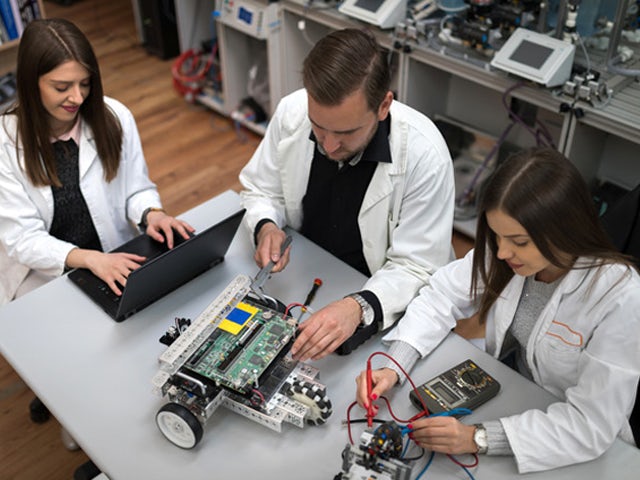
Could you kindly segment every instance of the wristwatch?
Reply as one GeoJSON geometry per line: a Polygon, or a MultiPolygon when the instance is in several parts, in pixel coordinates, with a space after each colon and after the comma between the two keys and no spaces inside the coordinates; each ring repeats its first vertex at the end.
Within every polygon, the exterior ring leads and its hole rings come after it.
{"type": "Polygon", "coordinates": [[[165,212],[164,208],[150,207],[144,210],[142,214],[140,223],[138,225],[141,229],[145,229],[148,225],[147,221],[147,217],[150,212],[165,212]]]}
{"type": "Polygon", "coordinates": [[[354,293],[347,296],[355,300],[360,306],[362,310],[361,317],[361,323],[366,326],[370,325],[373,321],[375,316],[373,308],[364,298],[363,296],[357,293],[354,293]]]}
{"type": "Polygon", "coordinates": [[[487,433],[486,428],[481,424],[474,424],[475,430],[473,437],[473,439],[478,448],[477,453],[480,454],[486,454],[488,450],[488,446],[487,433]]]}

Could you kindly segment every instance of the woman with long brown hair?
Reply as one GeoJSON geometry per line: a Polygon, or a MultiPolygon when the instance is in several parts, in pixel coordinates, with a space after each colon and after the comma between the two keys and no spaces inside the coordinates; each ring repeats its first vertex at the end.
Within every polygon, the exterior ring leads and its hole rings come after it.
{"type": "MultiPolygon", "coordinates": [[[[629,419],[635,400],[640,368],[640,277],[629,259],[615,250],[600,224],[586,184],[573,164],[553,149],[534,149],[520,153],[501,164],[488,181],[480,200],[475,248],[463,258],[439,269],[408,308],[398,325],[383,340],[391,344],[389,353],[407,370],[421,357],[428,355],[462,319],[476,315],[485,331],[486,350],[499,359],[514,353],[516,370],[559,398],[546,411],[534,410],[469,426],[452,417],[432,417],[414,421],[412,437],[424,449],[451,454],[474,453],[514,456],[520,473],[549,469],[590,460],[605,452],[617,437],[634,444],[629,419]]],[[[372,372],[373,389],[368,396],[365,371],[358,378],[357,400],[364,407],[403,379],[401,370],[390,360],[384,367],[372,372]]]]}
{"type": "Polygon", "coordinates": [[[138,234],[137,225],[155,239],[173,245],[173,229],[186,238],[192,227],[164,213],[156,186],[149,178],[135,121],[130,111],[118,101],[104,96],[98,63],[88,39],[73,23],[60,19],[42,19],[27,24],[20,41],[17,64],[17,102],[0,120],[0,268],[3,272],[0,288],[0,305],[71,268],[87,268],[107,283],[117,295],[129,275],[145,258],[127,253],[106,253],[138,234]]]}

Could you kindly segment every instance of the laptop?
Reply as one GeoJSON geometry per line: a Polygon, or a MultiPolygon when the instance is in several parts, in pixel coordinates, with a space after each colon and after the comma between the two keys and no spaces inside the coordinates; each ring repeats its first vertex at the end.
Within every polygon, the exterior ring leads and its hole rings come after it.
{"type": "Polygon", "coordinates": [[[139,235],[112,251],[138,254],[148,258],[139,268],[130,273],[121,296],[117,296],[106,283],[97,277],[89,269],[75,269],[68,273],[68,278],[116,321],[121,322],[219,263],[222,262],[240,224],[245,210],[241,210],[201,232],[186,239],[178,234],[174,235],[174,246],[171,250],[165,244],[154,240],[146,234],[139,235]]]}

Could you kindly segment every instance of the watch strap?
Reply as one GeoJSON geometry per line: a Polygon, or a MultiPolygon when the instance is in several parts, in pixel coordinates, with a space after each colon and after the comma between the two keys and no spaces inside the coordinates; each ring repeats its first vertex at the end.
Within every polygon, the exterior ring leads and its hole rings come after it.
{"type": "Polygon", "coordinates": [[[361,295],[358,293],[353,293],[346,296],[355,300],[360,306],[362,311],[361,316],[361,323],[366,326],[371,325],[373,322],[375,316],[373,308],[369,302],[361,295]]]}
{"type": "Polygon", "coordinates": [[[164,212],[166,211],[162,208],[156,207],[147,207],[143,212],[141,218],[139,225],[138,223],[139,228],[144,229],[148,226],[147,217],[150,212],[164,212]]]}

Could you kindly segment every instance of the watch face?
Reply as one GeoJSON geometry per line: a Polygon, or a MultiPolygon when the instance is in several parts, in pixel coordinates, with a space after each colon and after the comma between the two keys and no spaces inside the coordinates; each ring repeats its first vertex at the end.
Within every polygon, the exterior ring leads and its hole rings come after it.
{"type": "Polygon", "coordinates": [[[480,425],[476,425],[476,429],[473,437],[474,441],[478,447],[478,453],[486,453],[488,446],[487,436],[486,429],[480,425]]]}

